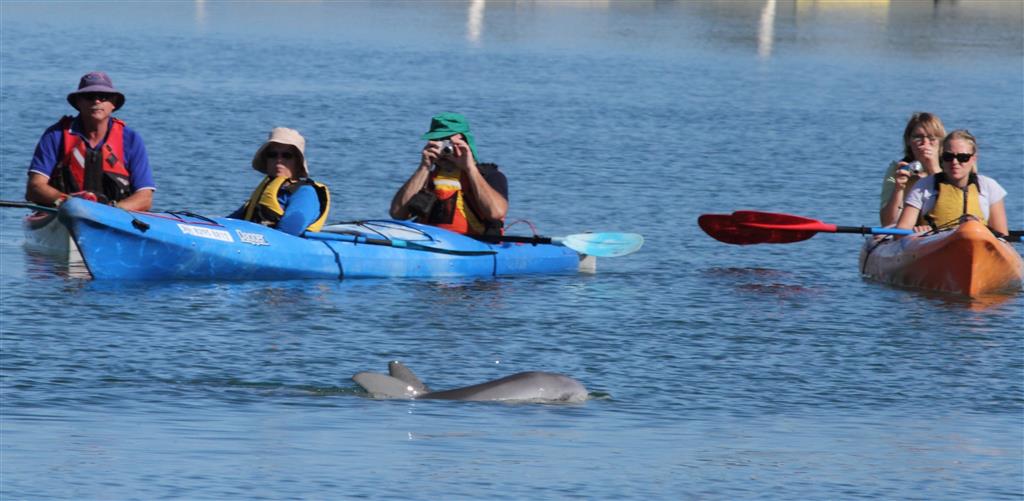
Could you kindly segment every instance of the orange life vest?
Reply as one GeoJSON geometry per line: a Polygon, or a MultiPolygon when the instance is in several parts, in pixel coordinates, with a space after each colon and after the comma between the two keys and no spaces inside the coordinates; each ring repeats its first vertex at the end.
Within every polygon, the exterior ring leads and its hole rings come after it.
{"type": "Polygon", "coordinates": [[[124,156],[124,122],[116,118],[112,118],[106,139],[98,150],[90,150],[87,141],[80,136],[71,132],[73,117],[67,115],[61,119],[60,124],[63,131],[63,149],[54,174],[48,184],[65,193],[72,193],[84,190],[103,195],[110,201],[119,201],[131,195],[130,175],[125,165],[124,156]]]}
{"type": "Polygon", "coordinates": [[[471,204],[465,197],[462,187],[468,183],[466,176],[456,169],[447,170],[439,167],[431,173],[430,180],[433,192],[437,198],[427,218],[418,221],[459,233],[469,235],[502,234],[503,221],[496,224],[487,222],[476,213],[471,204]]]}

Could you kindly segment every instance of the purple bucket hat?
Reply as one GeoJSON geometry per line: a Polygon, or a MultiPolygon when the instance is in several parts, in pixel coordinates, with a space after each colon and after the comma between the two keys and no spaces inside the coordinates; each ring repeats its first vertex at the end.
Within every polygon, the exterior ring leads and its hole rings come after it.
{"type": "Polygon", "coordinates": [[[71,106],[77,109],[75,104],[75,100],[78,94],[93,93],[106,93],[115,95],[114,102],[115,107],[114,110],[121,108],[125,101],[125,96],[119,91],[114,88],[112,81],[106,73],[99,71],[95,71],[87,74],[81,77],[77,90],[68,94],[67,100],[71,106]]]}

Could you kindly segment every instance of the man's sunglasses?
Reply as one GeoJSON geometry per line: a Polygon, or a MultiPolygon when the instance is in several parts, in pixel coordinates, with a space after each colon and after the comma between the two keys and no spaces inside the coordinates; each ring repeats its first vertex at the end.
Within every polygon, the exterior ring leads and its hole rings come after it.
{"type": "Polygon", "coordinates": [[[97,100],[103,102],[108,102],[113,101],[115,95],[107,93],[85,93],[83,94],[79,94],[80,97],[85,100],[91,102],[97,100]]]}
{"type": "Polygon", "coordinates": [[[974,153],[959,153],[955,154],[951,152],[944,152],[940,157],[943,162],[950,162],[955,159],[962,164],[967,162],[973,157],[974,153]]]}

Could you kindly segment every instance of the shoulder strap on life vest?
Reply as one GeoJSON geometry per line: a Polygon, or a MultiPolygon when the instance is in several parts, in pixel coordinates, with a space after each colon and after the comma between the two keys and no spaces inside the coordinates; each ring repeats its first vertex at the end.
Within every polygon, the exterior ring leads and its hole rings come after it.
{"type": "Polygon", "coordinates": [[[244,216],[244,220],[272,226],[277,224],[284,212],[277,198],[277,194],[282,184],[290,179],[284,176],[276,177],[266,176],[255,189],[246,203],[244,216]]]}
{"type": "Polygon", "coordinates": [[[938,173],[934,177],[935,204],[928,213],[922,213],[919,217],[918,224],[927,224],[935,228],[940,228],[958,222],[962,217],[970,215],[987,224],[980,202],[980,188],[977,175],[972,172],[969,176],[967,185],[963,188],[954,185],[948,181],[945,173],[938,173]]]}
{"type": "MultiPolygon", "coordinates": [[[[71,193],[82,191],[82,177],[76,180],[71,171],[68,165],[75,147],[73,135],[70,131],[74,117],[66,114],[57,123],[61,131],[61,138],[60,149],[58,159],[51,176],[48,184],[65,193],[71,193]]],[[[84,166],[84,157],[81,162],[84,166]]]]}

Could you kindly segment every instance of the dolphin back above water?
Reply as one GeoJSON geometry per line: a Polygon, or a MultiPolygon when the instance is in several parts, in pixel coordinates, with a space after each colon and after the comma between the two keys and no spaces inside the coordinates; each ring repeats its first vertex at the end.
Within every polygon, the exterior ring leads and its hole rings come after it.
{"type": "Polygon", "coordinates": [[[585,387],[577,381],[564,375],[546,372],[523,372],[475,385],[443,391],[432,391],[415,376],[412,371],[398,361],[391,361],[389,365],[389,374],[361,372],[353,376],[353,380],[373,397],[379,398],[434,399],[477,401],[568,402],[583,402],[589,397],[585,387]]]}

